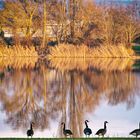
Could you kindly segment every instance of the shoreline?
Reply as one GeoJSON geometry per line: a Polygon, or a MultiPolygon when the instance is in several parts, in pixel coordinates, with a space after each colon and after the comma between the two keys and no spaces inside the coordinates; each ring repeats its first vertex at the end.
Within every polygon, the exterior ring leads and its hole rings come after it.
{"type": "MultiPolygon", "coordinates": [[[[33,140],[39,140],[37,139],[42,140],[69,140],[67,139],[72,140],[99,140],[97,139],[101,140],[99,139],[106,140],[138,140],[139,138],[125,137],[108,137],[100,138],[96,137],[93,137],[89,138],[31,138],[33,140]]],[[[0,138],[2,140],[25,140],[30,139],[30,138],[0,138]]]]}
{"type": "Polygon", "coordinates": [[[55,57],[50,57],[44,56],[44,57],[37,55],[39,56],[33,56],[35,55],[31,56],[33,55],[27,56],[19,56],[21,55],[14,56],[10,56],[6,55],[8,56],[0,56],[0,58],[24,58],[22,59],[26,58],[24,59],[29,58],[33,58],[44,59],[48,58],[49,59],[59,59],[63,58],[70,59],[132,59],[133,60],[140,59],[140,56],[125,57],[76,57],[70,56],[72,57],[66,57],[62,56],[61,58],[61,56],[55,57]]]}
{"type": "Polygon", "coordinates": [[[33,57],[46,58],[50,59],[51,58],[82,58],[86,59],[99,58],[113,58],[111,59],[120,58],[125,58],[136,59],[140,59],[140,55],[137,54],[137,51],[136,51],[131,48],[127,49],[124,45],[120,44],[118,46],[108,45],[104,45],[93,48],[91,48],[85,45],[80,45],[80,46],[69,44],[60,44],[59,46],[53,47],[49,46],[49,48],[40,48],[36,49],[36,48],[32,46],[24,48],[23,46],[15,46],[11,48],[5,48],[1,46],[0,51],[0,57],[33,57]]]}

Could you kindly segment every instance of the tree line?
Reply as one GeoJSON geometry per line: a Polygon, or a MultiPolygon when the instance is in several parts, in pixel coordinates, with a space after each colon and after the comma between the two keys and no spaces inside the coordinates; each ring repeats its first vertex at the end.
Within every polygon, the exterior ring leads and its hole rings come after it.
{"type": "Polygon", "coordinates": [[[107,4],[105,2],[100,4],[92,1],[78,0],[11,0],[5,0],[3,9],[0,10],[0,32],[2,32],[4,28],[9,28],[12,32],[13,36],[14,44],[18,45],[27,44],[30,46],[36,44],[42,47],[46,47],[48,43],[52,41],[52,40],[49,36],[48,31],[48,24],[53,35],[53,41],[55,40],[57,44],[64,43],[70,43],[75,45],[84,44],[91,47],[99,46],[103,44],[115,45],[122,44],[127,47],[130,47],[132,42],[134,42],[137,37],[139,37],[140,30],[140,26],[139,22],[140,22],[137,12],[136,6],[137,2],[135,1],[131,2],[131,4],[123,6],[119,5],[107,4]],[[35,37],[33,36],[40,31],[41,36],[35,37]]]}

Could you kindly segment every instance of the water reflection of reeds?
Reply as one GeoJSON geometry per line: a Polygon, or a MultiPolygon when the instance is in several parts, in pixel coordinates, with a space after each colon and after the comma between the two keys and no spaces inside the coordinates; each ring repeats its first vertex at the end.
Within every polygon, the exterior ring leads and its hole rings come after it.
{"type": "Polygon", "coordinates": [[[38,59],[38,57],[0,57],[0,69],[3,69],[8,67],[12,67],[14,69],[19,69],[19,70],[23,68],[34,68],[36,63],[37,63],[38,59]]]}
{"type": "Polygon", "coordinates": [[[36,129],[43,130],[50,127],[50,122],[55,120],[59,121],[58,131],[57,136],[62,136],[62,129],[60,124],[62,121],[66,122],[67,126],[73,130],[75,129],[74,137],[80,137],[83,133],[83,123],[87,113],[94,113],[102,101],[103,97],[107,101],[109,105],[116,105],[122,103],[126,104],[126,107],[129,109],[133,108],[135,104],[136,97],[139,96],[139,93],[134,91],[139,89],[138,80],[135,73],[131,72],[131,68],[133,61],[129,60],[125,60],[119,59],[114,62],[111,60],[103,60],[95,59],[94,61],[88,60],[75,60],[75,65],[72,60],[68,63],[56,63],[57,65],[56,67],[51,61],[48,65],[56,69],[50,69],[41,64],[37,70],[27,69],[8,71],[4,70],[4,76],[1,81],[0,90],[0,95],[1,109],[6,115],[5,122],[15,129],[24,129],[28,127],[30,120],[35,121],[36,123],[36,129]],[[108,65],[109,72],[106,70],[108,65]],[[85,62],[82,61],[87,61],[87,65],[85,62]]]}
{"type": "Polygon", "coordinates": [[[50,65],[48,66],[53,67],[61,71],[67,71],[76,69],[79,70],[85,70],[89,68],[92,68],[103,71],[118,71],[131,70],[133,63],[134,65],[134,60],[127,58],[123,59],[119,58],[114,59],[110,58],[97,58],[91,59],[93,58],[89,59],[67,58],[54,58],[50,60],[50,65]]]}
{"type": "MultiPolygon", "coordinates": [[[[122,59],[120,58],[113,59],[111,58],[93,58],[88,59],[80,58],[54,58],[50,60],[49,59],[49,63],[44,60],[43,60],[45,65],[49,66],[49,67],[57,69],[61,71],[68,71],[77,69],[78,70],[85,70],[91,68],[103,71],[118,71],[131,70],[133,63],[134,65],[134,60],[127,58],[122,59]]],[[[5,57],[1,57],[0,60],[0,67],[1,69],[6,68],[10,66],[14,69],[30,68],[34,68],[37,63],[40,65],[40,61],[42,66],[42,61],[38,60],[38,58],[36,57],[25,57],[27,58],[19,57],[8,57],[10,58],[5,57]]]]}

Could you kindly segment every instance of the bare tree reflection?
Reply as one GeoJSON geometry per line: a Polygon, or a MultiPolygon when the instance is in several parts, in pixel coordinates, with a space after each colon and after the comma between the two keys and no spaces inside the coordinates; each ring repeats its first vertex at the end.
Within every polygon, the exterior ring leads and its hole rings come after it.
{"type": "Polygon", "coordinates": [[[43,64],[38,66],[38,69],[14,69],[11,71],[3,70],[4,76],[1,82],[0,89],[0,94],[1,110],[6,113],[6,123],[10,125],[15,129],[24,129],[28,127],[30,121],[34,121],[36,125],[36,129],[43,130],[50,127],[50,122],[55,120],[59,121],[57,136],[63,137],[60,124],[62,121],[67,123],[65,124],[74,131],[74,137],[80,137],[83,132],[83,125],[85,114],[90,112],[94,112],[101,102],[103,98],[108,101],[109,105],[116,105],[120,103],[125,103],[128,109],[131,109],[135,104],[135,98],[140,95],[136,92],[134,92],[138,87],[137,82],[138,84],[137,78],[134,73],[127,69],[125,72],[124,68],[122,71],[114,70],[104,71],[101,69],[98,70],[97,68],[88,66],[88,68],[83,70],[77,69],[64,70],[62,71],[59,69],[50,69],[43,64]]]}
{"type": "Polygon", "coordinates": [[[44,129],[48,127],[49,125],[48,121],[50,117],[55,119],[56,112],[55,114],[55,110],[57,110],[57,105],[59,101],[56,95],[52,95],[49,93],[48,97],[47,94],[46,89],[47,81],[45,76],[46,70],[41,77],[38,78],[35,73],[27,70],[28,71],[22,72],[16,72],[12,75],[9,78],[5,77],[6,81],[3,82],[3,87],[5,87],[1,89],[2,94],[0,94],[2,103],[3,109],[8,117],[7,121],[5,122],[10,123],[11,123],[11,126],[16,129],[19,127],[27,128],[28,125],[31,120],[36,122],[36,127],[40,129],[44,129]],[[53,101],[57,104],[54,108],[52,100],[53,101]],[[47,105],[47,110],[46,108],[47,105]]]}
{"type": "Polygon", "coordinates": [[[110,90],[107,94],[107,96],[106,94],[109,104],[114,105],[116,105],[120,103],[126,102],[127,106],[128,109],[133,108],[135,104],[135,100],[137,96],[136,96],[138,93],[136,91],[138,87],[137,83],[138,83],[137,79],[133,73],[129,72],[125,73],[126,72],[121,72],[116,73],[118,74],[114,73],[111,75],[110,76],[110,80],[108,80],[108,84],[110,88],[110,90]]]}

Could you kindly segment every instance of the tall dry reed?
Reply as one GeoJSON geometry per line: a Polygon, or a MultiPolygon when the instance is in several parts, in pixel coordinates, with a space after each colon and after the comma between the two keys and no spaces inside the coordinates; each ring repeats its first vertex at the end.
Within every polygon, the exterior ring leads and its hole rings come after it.
{"type": "Polygon", "coordinates": [[[14,46],[10,48],[4,47],[5,46],[0,46],[0,57],[10,57],[8,56],[12,57],[16,57],[14,56],[18,57],[16,56],[21,57],[25,57],[38,56],[37,52],[36,52],[34,47],[32,45],[29,49],[28,47],[25,48],[21,46],[14,46]]]}
{"type": "Polygon", "coordinates": [[[50,49],[50,53],[49,58],[53,58],[51,57],[57,58],[59,57],[72,58],[70,57],[75,58],[103,58],[101,57],[106,58],[128,58],[132,57],[133,53],[134,54],[133,50],[129,49],[128,49],[122,45],[116,46],[111,46],[105,45],[107,46],[102,46],[94,48],[90,48],[84,45],[79,46],[69,45],[62,44],[56,47],[54,47],[50,49]]]}

